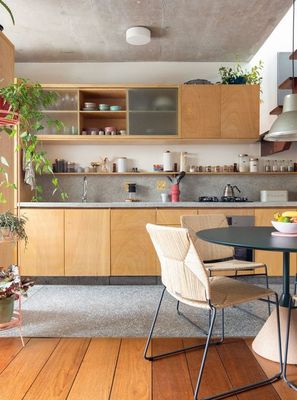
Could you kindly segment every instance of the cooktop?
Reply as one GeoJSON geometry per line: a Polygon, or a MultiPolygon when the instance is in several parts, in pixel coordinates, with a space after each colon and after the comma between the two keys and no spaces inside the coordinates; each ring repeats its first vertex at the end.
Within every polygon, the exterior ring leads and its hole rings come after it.
{"type": "Polygon", "coordinates": [[[249,201],[247,197],[235,196],[223,196],[219,198],[220,197],[214,196],[200,196],[198,200],[200,202],[247,202],[249,201]]]}

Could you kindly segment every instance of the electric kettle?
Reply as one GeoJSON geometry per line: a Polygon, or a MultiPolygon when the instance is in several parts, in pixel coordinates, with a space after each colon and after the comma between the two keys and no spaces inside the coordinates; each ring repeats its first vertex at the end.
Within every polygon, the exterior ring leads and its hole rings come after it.
{"type": "Polygon", "coordinates": [[[235,197],[234,190],[235,188],[239,193],[241,192],[237,186],[235,185],[232,186],[231,184],[227,184],[224,189],[223,196],[224,197],[235,197]]]}

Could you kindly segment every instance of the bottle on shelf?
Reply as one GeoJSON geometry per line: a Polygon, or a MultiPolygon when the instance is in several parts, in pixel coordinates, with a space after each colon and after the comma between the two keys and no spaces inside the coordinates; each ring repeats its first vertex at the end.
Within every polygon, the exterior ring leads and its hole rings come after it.
{"type": "Polygon", "coordinates": [[[272,172],[278,172],[279,170],[278,162],[277,160],[273,160],[272,167],[272,172]]]}

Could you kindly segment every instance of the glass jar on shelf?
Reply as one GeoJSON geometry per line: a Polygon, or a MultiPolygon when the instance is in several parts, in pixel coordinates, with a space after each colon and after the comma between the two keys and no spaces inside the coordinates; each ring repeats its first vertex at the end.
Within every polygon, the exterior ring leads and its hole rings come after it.
{"type": "Polygon", "coordinates": [[[278,162],[277,160],[273,160],[272,167],[272,172],[277,172],[279,171],[279,167],[278,162]]]}
{"type": "Polygon", "coordinates": [[[293,160],[289,160],[288,163],[288,172],[294,172],[294,164],[293,160]]]}
{"type": "Polygon", "coordinates": [[[264,171],[267,172],[271,172],[272,168],[271,166],[271,162],[270,160],[266,160],[264,164],[264,171]]]}
{"type": "Polygon", "coordinates": [[[239,172],[249,172],[249,158],[248,154],[239,154],[238,161],[238,168],[239,172]]]}
{"type": "Polygon", "coordinates": [[[251,159],[250,157],[249,164],[249,169],[251,173],[257,173],[259,170],[259,159],[254,157],[252,157],[251,159]]]}

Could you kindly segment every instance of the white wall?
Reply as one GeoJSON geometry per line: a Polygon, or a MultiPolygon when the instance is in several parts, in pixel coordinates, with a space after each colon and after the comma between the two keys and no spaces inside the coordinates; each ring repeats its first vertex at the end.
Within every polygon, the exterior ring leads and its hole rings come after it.
{"type": "MultiPolygon", "coordinates": [[[[16,63],[16,75],[43,83],[141,83],[145,84],[156,83],[182,83],[188,80],[198,78],[207,79],[213,82],[219,81],[218,70],[221,65],[232,65],[232,63],[170,62],[127,62],[123,63],[16,63]]],[[[46,147],[48,154],[51,159],[58,157],[79,162],[83,166],[106,155],[110,160],[120,156],[126,156],[134,160],[134,165],[140,168],[151,170],[152,164],[162,162],[162,152],[168,149],[175,152],[186,151],[197,155],[197,163],[207,165],[230,164],[237,161],[237,155],[244,152],[254,156],[259,155],[259,144],[247,145],[230,144],[204,145],[181,146],[145,145],[116,146],[102,145],[81,146],[79,153],[76,146],[65,146],[51,145],[46,147]]],[[[277,51],[291,51],[291,10],[290,10],[251,61],[249,65],[253,65],[261,59],[264,63],[260,127],[260,132],[268,131],[275,117],[269,115],[270,110],[276,106],[277,86],[277,51]]],[[[296,145],[294,143],[290,151],[271,157],[277,159],[297,159],[296,145]]]]}

